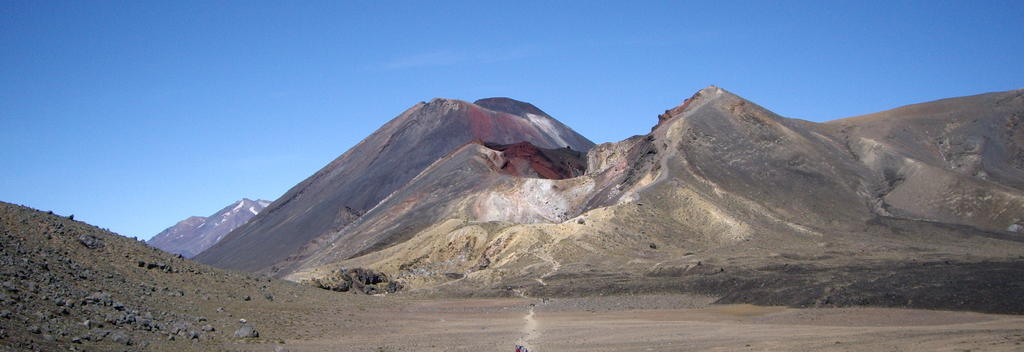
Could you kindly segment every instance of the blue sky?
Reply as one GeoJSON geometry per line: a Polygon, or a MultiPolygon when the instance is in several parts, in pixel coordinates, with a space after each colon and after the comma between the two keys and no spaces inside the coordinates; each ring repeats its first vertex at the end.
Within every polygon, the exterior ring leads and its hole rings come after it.
{"type": "Polygon", "coordinates": [[[147,238],[189,215],[208,215],[240,197],[275,199],[409,106],[437,96],[470,100],[503,95],[531,102],[596,142],[616,141],[649,131],[659,114],[707,85],[719,85],[785,116],[820,121],[878,111],[910,103],[1024,87],[1024,1],[829,1],[657,2],[549,1],[467,2],[51,1],[0,1],[0,200],[66,214],[128,236],[147,238]]]}

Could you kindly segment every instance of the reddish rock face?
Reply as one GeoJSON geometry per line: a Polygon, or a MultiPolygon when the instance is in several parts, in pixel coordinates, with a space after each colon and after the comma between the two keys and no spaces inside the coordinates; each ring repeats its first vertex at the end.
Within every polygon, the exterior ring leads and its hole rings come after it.
{"type": "Polygon", "coordinates": [[[699,91],[689,98],[685,99],[682,104],[674,108],[665,111],[665,113],[658,115],[658,121],[656,125],[652,127],[652,131],[656,129],[669,119],[680,114],[695,100],[701,96],[701,92],[699,91]]]}
{"type": "Polygon", "coordinates": [[[501,123],[495,120],[492,116],[508,118],[506,116],[487,111],[476,106],[469,106],[468,118],[471,134],[476,139],[490,140],[494,137],[495,125],[502,125],[505,127],[517,127],[509,123],[501,123]]]}
{"type": "Polygon", "coordinates": [[[492,144],[482,144],[487,148],[502,152],[504,159],[503,165],[494,165],[498,170],[513,176],[528,177],[536,177],[548,179],[565,179],[583,175],[586,170],[585,155],[569,148],[551,149],[540,148],[528,142],[521,142],[513,144],[504,145],[492,144]]]}
{"type": "Polygon", "coordinates": [[[540,115],[532,114],[517,115],[507,112],[490,110],[474,104],[463,103],[464,115],[455,117],[459,119],[463,119],[469,128],[470,135],[475,138],[494,143],[503,143],[514,142],[507,139],[512,136],[518,136],[526,140],[548,146],[565,147],[570,143],[578,148],[581,144],[575,141],[571,142],[561,138],[560,128],[550,124],[551,129],[545,129],[549,126],[544,123],[548,118],[540,115]]]}

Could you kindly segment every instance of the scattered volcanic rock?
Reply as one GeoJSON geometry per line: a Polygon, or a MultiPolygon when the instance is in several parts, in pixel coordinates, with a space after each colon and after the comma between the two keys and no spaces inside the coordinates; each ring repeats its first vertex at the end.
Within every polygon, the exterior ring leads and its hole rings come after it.
{"type": "Polygon", "coordinates": [[[173,226],[164,230],[146,242],[155,247],[171,253],[181,254],[189,259],[218,242],[231,231],[245,223],[271,203],[265,200],[251,200],[246,198],[236,202],[207,217],[193,216],[179,222],[173,226]]]}
{"type": "Polygon", "coordinates": [[[263,335],[277,336],[293,322],[292,318],[280,315],[285,305],[310,306],[340,304],[359,297],[323,296],[329,292],[293,283],[213,268],[152,248],[139,241],[120,236],[81,222],[0,201],[0,333],[0,351],[56,351],[79,350],[93,351],[154,350],[200,351],[219,350],[232,339],[231,331],[220,331],[214,326],[232,326],[237,319],[232,314],[243,314],[260,322],[263,335]],[[238,301],[237,297],[257,293],[272,294],[281,298],[254,304],[238,301]],[[87,246],[88,243],[103,243],[103,246],[87,246]],[[162,263],[151,268],[147,263],[162,263]]]}
{"type": "Polygon", "coordinates": [[[104,247],[103,241],[91,235],[82,235],[77,238],[81,244],[87,248],[91,249],[95,249],[104,247]]]}
{"type": "Polygon", "coordinates": [[[257,338],[260,336],[258,332],[255,328],[250,325],[246,324],[247,325],[243,325],[235,331],[233,336],[236,338],[257,338]]]}

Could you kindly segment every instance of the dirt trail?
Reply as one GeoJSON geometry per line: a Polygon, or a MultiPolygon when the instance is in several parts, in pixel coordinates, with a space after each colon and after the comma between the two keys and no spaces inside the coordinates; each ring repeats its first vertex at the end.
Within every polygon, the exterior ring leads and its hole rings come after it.
{"type": "MultiPolygon", "coordinates": [[[[523,325],[520,331],[520,336],[515,345],[522,345],[532,350],[534,347],[530,342],[539,339],[541,334],[539,329],[537,320],[535,317],[535,303],[530,303],[528,312],[523,317],[523,325]]],[[[517,290],[516,292],[519,297],[529,299],[524,290],[517,290]]]]}
{"type": "MultiPolygon", "coordinates": [[[[517,342],[518,345],[524,346],[531,350],[535,347],[530,343],[539,339],[542,334],[539,328],[538,321],[535,316],[536,303],[531,303],[528,312],[523,316],[524,324],[521,331],[522,336],[517,342]]],[[[550,264],[551,268],[548,272],[535,279],[539,283],[544,286],[547,285],[543,278],[551,276],[561,268],[561,264],[548,253],[534,254],[539,258],[550,264]]],[[[516,291],[521,298],[531,298],[526,295],[525,290],[516,291]]]]}
{"type": "Polygon", "coordinates": [[[539,283],[544,286],[547,286],[546,282],[543,279],[549,277],[559,270],[560,270],[561,266],[560,262],[554,258],[550,253],[544,253],[542,254],[535,254],[535,256],[544,261],[550,264],[552,268],[546,273],[535,279],[539,283]]]}
{"type": "Polygon", "coordinates": [[[531,342],[539,339],[541,335],[535,315],[535,308],[532,303],[528,312],[524,317],[525,322],[522,331],[523,336],[516,344],[524,346],[531,350],[535,349],[531,342]]]}
{"type": "Polygon", "coordinates": [[[1024,344],[1024,317],[958,312],[872,308],[823,308],[801,309],[744,305],[698,305],[693,308],[670,308],[671,297],[652,296],[648,297],[604,297],[597,299],[554,299],[542,306],[525,307],[522,299],[478,300],[428,300],[403,302],[401,308],[395,307],[362,311],[357,309],[315,310],[293,315],[291,320],[303,321],[302,325],[288,326],[259,325],[263,343],[226,342],[222,349],[234,351],[269,352],[279,345],[271,342],[278,336],[286,339],[286,348],[293,352],[320,351],[362,352],[369,351],[439,351],[452,352],[511,351],[514,344],[520,344],[532,351],[598,352],[641,351],[664,352],[687,351],[873,351],[877,350],[924,351],[1021,351],[1024,344]]]}

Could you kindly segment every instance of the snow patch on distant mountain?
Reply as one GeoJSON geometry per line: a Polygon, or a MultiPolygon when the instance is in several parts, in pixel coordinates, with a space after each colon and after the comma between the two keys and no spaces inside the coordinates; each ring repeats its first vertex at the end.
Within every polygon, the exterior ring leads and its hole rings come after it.
{"type": "Polygon", "coordinates": [[[165,251],[182,255],[188,257],[194,256],[218,242],[228,233],[247,222],[271,203],[271,201],[242,199],[207,217],[194,216],[181,221],[158,234],[148,241],[150,245],[165,251]],[[241,211],[245,208],[249,211],[241,211]]]}

